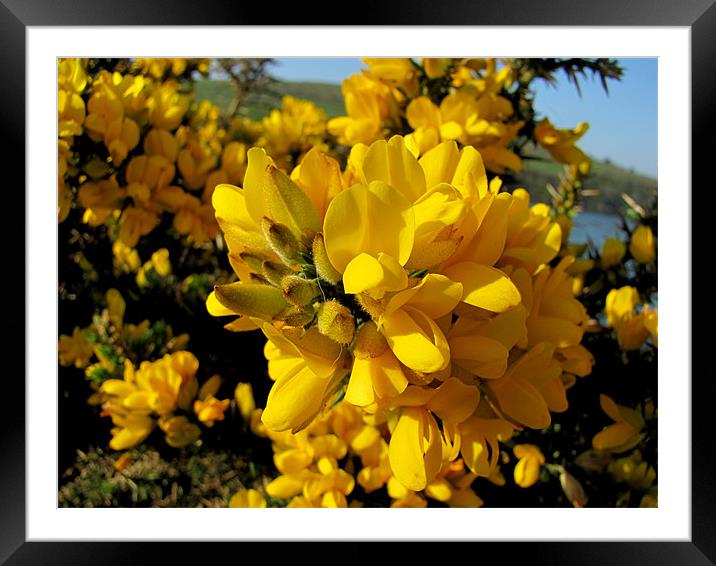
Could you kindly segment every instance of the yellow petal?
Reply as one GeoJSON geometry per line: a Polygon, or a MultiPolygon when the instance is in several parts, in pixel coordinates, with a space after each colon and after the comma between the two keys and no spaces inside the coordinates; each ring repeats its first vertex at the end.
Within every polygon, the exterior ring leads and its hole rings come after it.
{"type": "Polygon", "coordinates": [[[417,160],[407,148],[402,136],[393,136],[388,142],[381,140],[374,142],[369,148],[364,157],[362,165],[363,173],[367,182],[376,181],[382,181],[402,192],[410,203],[417,200],[426,191],[425,176],[417,160]]]}
{"type": "Polygon", "coordinates": [[[349,383],[346,390],[345,399],[347,402],[357,406],[367,406],[373,403],[375,399],[371,367],[374,362],[369,358],[363,359],[355,357],[349,383]]]}
{"type": "Polygon", "coordinates": [[[427,407],[444,421],[448,423],[458,423],[463,421],[472,415],[477,407],[480,398],[479,391],[475,386],[463,384],[458,378],[451,377],[438,387],[436,393],[428,403],[427,407]]]}
{"type": "Polygon", "coordinates": [[[233,224],[245,230],[258,230],[259,224],[250,216],[246,207],[246,202],[244,192],[239,188],[233,185],[227,184],[221,184],[216,186],[212,195],[212,203],[216,216],[220,223],[228,223],[233,224]]]}
{"type": "Polygon", "coordinates": [[[318,413],[324,402],[328,380],[319,377],[305,366],[293,375],[289,374],[277,379],[270,391],[261,419],[268,429],[277,432],[288,430],[296,431],[308,423],[318,413]]]}
{"type": "Polygon", "coordinates": [[[349,262],[343,275],[345,293],[356,294],[366,291],[377,290],[384,291],[396,291],[406,287],[408,280],[407,274],[400,264],[393,258],[383,253],[379,254],[377,259],[366,253],[361,253],[349,262]]]}
{"type": "Polygon", "coordinates": [[[390,440],[389,449],[389,460],[394,476],[406,487],[414,491],[421,491],[436,476],[440,468],[442,449],[440,438],[440,432],[436,422],[429,412],[420,408],[404,408],[399,418],[390,440]]]}
{"type": "Polygon", "coordinates": [[[507,368],[507,361],[509,352],[505,346],[498,341],[488,337],[473,334],[466,336],[461,336],[449,339],[451,357],[456,365],[480,377],[489,379],[501,377],[507,368]]]}
{"type": "Polygon", "coordinates": [[[467,304],[493,312],[503,312],[518,305],[521,299],[519,291],[509,278],[503,272],[491,267],[468,262],[462,262],[445,268],[444,274],[452,280],[463,283],[463,301],[467,304]]]}
{"type": "Polygon", "coordinates": [[[392,351],[401,362],[413,370],[424,373],[431,373],[444,369],[449,362],[449,346],[442,332],[433,320],[419,310],[406,307],[382,318],[383,332],[392,351]]]}
{"type": "Polygon", "coordinates": [[[397,294],[391,298],[385,310],[385,314],[389,315],[405,305],[421,311],[433,319],[437,319],[451,312],[460,301],[463,293],[463,288],[461,283],[453,281],[444,275],[431,273],[423,277],[418,285],[397,294]]]}
{"type": "Polygon", "coordinates": [[[324,222],[324,237],[327,254],[332,264],[342,274],[352,259],[362,253],[368,253],[376,258],[380,253],[384,253],[396,259],[401,266],[407,262],[412,250],[414,234],[414,216],[409,202],[400,191],[380,181],[373,181],[369,186],[357,185],[336,195],[329,205],[324,222]]]}
{"type": "Polygon", "coordinates": [[[448,141],[440,144],[430,150],[422,156],[419,162],[425,174],[426,186],[429,189],[440,183],[449,183],[452,181],[460,156],[457,145],[454,141],[448,141]]]}
{"type": "Polygon", "coordinates": [[[617,448],[624,444],[635,436],[638,432],[631,425],[621,422],[609,426],[594,436],[592,443],[593,447],[598,450],[607,450],[617,448]]]}

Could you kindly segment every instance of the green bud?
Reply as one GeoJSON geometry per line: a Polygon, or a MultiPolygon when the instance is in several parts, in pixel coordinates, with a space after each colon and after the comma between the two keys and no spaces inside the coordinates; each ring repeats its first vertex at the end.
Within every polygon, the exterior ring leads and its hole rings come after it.
{"type": "Polygon", "coordinates": [[[289,307],[275,317],[277,318],[275,319],[283,321],[290,326],[304,326],[311,323],[315,317],[315,310],[311,305],[303,306],[294,305],[289,307]]]}
{"type": "Polygon", "coordinates": [[[241,252],[239,255],[240,259],[252,270],[257,273],[261,273],[261,265],[267,258],[264,256],[248,252],[241,252]]]}
{"type": "Polygon", "coordinates": [[[266,320],[271,320],[290,305],[285,299],[280,289],[267,285],[236,282],[229,284],[216,286],[214,290],[217,299],[222,305],[238,314],[256,317],[266,320]]]}
{"type": "Polygon", "coordinates": [[[313,241],[312,248],[313,258],[317,273],[323,279],[333,285],[336,285],[342,278],[341,273],[336,270],[331,263],[328,257],[325,246],[324,238],[322,233],[317,233],[313,241]]]}
{"type": "Polygon", "coordinates": [[[280,287],[282,278],[287,275],[293,273],[289,268],[282,264],[268,260],[265,260],[260,266],[259,270],[262,276],[274,286],[280,287]]]}
{"type": "Polygon", "coordinates": [[[330,300],[321,304],[318,310],[317,326],[320,333],[341,344],[347,345],[352,342],[355,331],[355,321],[349,309],[335,300],[330,300]]]}
{"type": "Polygon", "coordinates": [[[308,280],[296,275],[285,275],[281,281],[281,288],[286,299],[293,304],[302,306],[310,304],[317,297],[321,295],[320,289],[314,281],[308,280]]]}
{"type": "Polygon", "coordinates": [[[296,265],[303,261],[302,254],[305,251],[289,228],[282,224],[275,222],[265,216],[262,220],[262,229],[265,237],[271,246],[274,252],[288,265],[296,265]]]}
{"type": "Polygon", "coordinates": [[[288,175],[273,165],[269,165],[266,170],[269,181],[264,187],[268,207],[267,212],[270,216],[290,229],[296,237],[307,235],[311,238],[321,228],[321,220],[311,200],[301,188],[292,181],[288,175]]]}

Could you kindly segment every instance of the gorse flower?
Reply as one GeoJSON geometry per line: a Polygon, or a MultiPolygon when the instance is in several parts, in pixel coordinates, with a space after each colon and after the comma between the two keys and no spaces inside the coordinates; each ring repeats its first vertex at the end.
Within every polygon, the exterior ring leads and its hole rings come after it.
{"type": "Polygon", "coordinates": [[[60,336],[58,345],[59,361],[61,365],[66,366],[73,365],[78,368],[83,368],[87,366],[94,352],[92,346],[88,343],[79,327],[75,327],[71,336],[65,335],[60,336]]]}
{"type": "MultiPolygon", "coordinates": [[[[364,70],[342,82],[345,114],[331,119],[316,103],[287,96],[261,119],[248,118],[242,77],[231,74],[237,93],[231,116],[200,96],[199,75],[208,76],[209,59],[58,59],[58,222],[71,220],[69,257],[83,276],[82,285],[61,281],[60,296],[70,300],[85,292],[90,301],[115,284],[106,277],[131,283],[125,298],[112,287],[89,325],[58,338],[59,363],[82,369],[93,390],[88,402],[112,420],[110,448],[121,451],[158,440],[193,457],[237,430],[268,438],[273,450],[274,479],[250,460],[246,477],[219,497],[229,507],[481,507],[480,484],[506,485],[508,470],[522,489],[558,478],[565,500],[577,508],[601,499],[573,467],[607,474],[629,500],[656,505],[656,468],[641,458],[652,454],[654,405],[631,384],[627,396],[610,378],[609,393],[628,402],[629,408],[601,395],[601,408],[614,421],[595,433],[590,450],[571,451],[584,443],[590,407],[584,403],[573,416],[560,416],[589,389],[569,390],[595,366],[594,354],[613,356],[605,368],[654,362],[658,340],[656,301],[656,217],[625,196],[639,227],[623,222],[629,240],[607,239],[602,247],[571,241],[591,162],[578,145],[590,126],[560,129],[534,111],[532,80],[551,80],[555,68],[577,73],[610,67],[603,59],[582,68],[582,60],[426,58],[366,58],[364,70]],[[250,367],[243,359],[221,360],[223,347],[201,361],[187,350],[188,334],[175,335],[164,320],[125,323],[125,315],[180,305],[182,321],[199,300],[231,332],[261,331],[270,389],[264,407],[257,406],[250,375],[221,382],[230,367],[250,367]],[[552,205],[535,202],[536,195],[513,185],[527,160],[545,155],[563,165],[558,186],[548,186],[552,205]],[[110,269],[94,248],[95,240],[113,255],[110,269]]],[[[118,460],[117,470],[127,474],[129,457],[118,460]]],[[[204,349],[213,343],[208,334],[197,345],[204,349]]]]}
{"type": "Polygon", "coordinates": [[[657,311],[646,304],[640,305],[641,299],[636,288],[628,286],[617,289],[611,289],[607,295],[605,309],[607,317],[607,324],[616,330],[619,346],[624,350],[639,350],[651,336],[653,345],[657,345],[658,330],[657,311]]]}
{"type": "Polygon", "coordinates": [[[545,459],[541,451],[537,446],[529,444],[522,444],[514,446],[513,450],[515,457],[519,459],[514,470],[514,479],[516,484],[523,488],[529,487],[533,485],[538,481],[540,472],[541,465],[545,463],[545,459]]]}
{"type": "Polygon", "coordinates": [[[589,129],[589,125],[585,123],[581,123],[571,130],[566,129],[560,130],[556,129],[547,118],[538,123],[535,130],[535,135],[538,143],[548,150],[555,160],[561,163],[577,167],[581,173],[587,173],[591,166],[591,162],[584,152],[574,145],[589,129]]]}
{"type": "Polygon", "coordinates": [[[611,397],[603,394],[600,397],[600,404],[603,410],[614,422],[595,435],[592,441],[593,447],[598,450],[603,450],[618,453],[626,451],[637,445],[644,436],[641,432],[645,425],[644,417],[636,410],[616,404],[611,397]]]}
{"type": "MultiPolygon", "coordinates": [[[[528,192],[500,193],[500,182],[489,183],[480,153],[470,146],[459,149],[454,141],[441,142],[418,158],[404,138],[397,136],[368,145],[355,145],[343,173],[332,159],[313,149],[288,177],[262,149],[250,149],[243,188],[219,184],[212,199],[238,282],[217,286],[207,301],[207,310],[217,316],[239,315],[227,328],[238,330],[261,328],[268,339],[265,350],[273,385],[261,417],[268,433],[303,435],[334,400],[345,394],[343,403],[382,425],[379,436],[389,438],[359,480],[374,489],[391,477],[408,491],[395,498],[402,505],[420,504],[419,491],[444,501],[478,502],[463,490],[476,476],[490,477],[497,469],[498,442],[509,440],[517,424],[540,429],[550,424],[550,412],[567,410],[567,376],[586,375],[591,369],[591,356],[580,345],[587,314],[572,293],[572,280],[566,271],[573,259],[567,256],[553,269],[546,264],[557,256],[562,244],[561,229],[544,205],[530,206],[528,192]],[[456,487],[442,476],[464,460],[470,480],[456,487]]],[[[343,505],[353,487],[331,462],[305,458],[295,474],[296,452],[276,462],[284,477],[268,490],[286,497],[297,495],[302,484],[317,473],[323,474],[318,484],[339,486],[331,492],[320,491],[320,505],[343,505]]],[[[318,505],[317,493],[305,491],[292,505],[318,505]]],[[[379,72],[399,78],[399,69],[387,66],[379,72]]]]}
{"type": "Polygon", "coordinates": [[[638,262],[646,264],[653,262],[656,258],[656,250],[654,236],[651,228],[645,225],[639,225],[631,235],[629,246],[629,250],[631,254],[638,262]]]}
{"type": "Polygon", "coordinates": [[[199,365],[198,359],[189,352],[177,351],[154,362],[143,361],[137,369],[130,361],[126,359],[123,379],[107,379],[101,385],[100,392],[103,397],[102,408],[104,415],[111,417],[114,425],[110,447],[115,450],[122,450],[133,447],[143,441],[158,423],[165,434],[165,439],[170,446],[177,447],[185,446],[195,441],[200,435],[200,428],[189,421],[185,415],[174,415],[177,410],[188,411],[198,391],[200,397],[195,403],[194,408],[200,421],[210,427],[215,421],[223,419],[223,411],[229,406],[229,400],[219,401],[213,397],[218,387],[218,379],[208,380],[200,392],[196,375],[199,365]]]}

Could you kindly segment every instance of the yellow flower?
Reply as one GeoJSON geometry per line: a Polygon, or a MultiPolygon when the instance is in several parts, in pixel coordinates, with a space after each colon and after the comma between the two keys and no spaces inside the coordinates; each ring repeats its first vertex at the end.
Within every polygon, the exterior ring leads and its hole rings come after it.
{"type": "Polygon", "coordinates": [[[171,264],[169,260],[169,251],[165,248],[161,248],[152,254],[150,261],[153,268],[160,276],[165,277],[171,273],[171,264]]]}
{"type": "Polygon", "coordinates": [[[362,75],[353,75],[342,82],[342,89],[347,115],[329,120],[327,127],[329,132],[338,138],[339,143],[350,146],[360,143],[370,143],[383,137],[383,127],[398,117],[399,109],[393,88],[383,83],[375,77],[366,74],[362,75]]]}
{"type": "Polygon", "coordinates": [[[136,247],[140,237],[145,236],[151,232],[159,223],[159,219],[156,214],[143,208],[134,207],[130,206],[123,211],[120,220],[120,229],[119,234],[120,238],[124,244],[130,247],[136,247]]]}
{"type": "Polygon", "coordinates": [[[515,421],[531,428],[540,429],[549,425],[551,421],[550,411],[561,412],[567,410],[567,402],[565,388],[561,379],[562,369],[560,365],[554,358],[554,343],[540,342],[521,356],[509,366],[503,377],[487,381],[486,385],[493,394],[501,411],[515,421]]]}
{"type": "Polygon", "coordinates": [[[58,345],[59,361],[62,366],[66,366],[73,365],[78,368],[84,368],[88,365],[93,353],[92,345],[88,343],[79,327],[76,326],[71,336],[65,335],[60,336],[58,345]]]}
{"type": "Polygon", "coordinates": [[[212,394],[204,398],[196,400],[194,403],[194,410],[200,422],[201,422],[208,427],[212,427],[215,421],[219,421],[224,420],[224,413],[229,406],[230,402],[228,399],[220,400],[216,399],[212,394]]]}
{"type": "Polygon", "coordinates": [[[86,209],[83,220],[93,226],[101,225],[116,209],[120,208],[125,195],[125,191],[117,185],[116,179],[112,177],[113,178],[101,180],[97,182],[88,181],[81,185],[78,194],[78,201],[81,206],[86,209]]]}
{"type": "Polygon", "coordinates": [[[167,130],[174,130],[179,126],[189,106],[189,97],[178,93],[179,84],[172,81],[168,81],[154,89],[147,101],[147,107],[149,108],[151,124],[155,127],[167,130]]]}
{"type": "Polygon", "coordinates": [[[83,92],[87,84],[87,74],[84,68],[85,60],[78,58],[58,59],[58,87],[63,90],[80,94],[83,92]]]}
{"type": "Polygon", "coordinates": [[[178,152],[177,162],[177,166],[186,187],[191,190],[195,190],[203,187],[209,172],[215,168],[217,160],[217,155],[213,154],[209,147],[199,143],[195,140],[189,140],[186,146],[178,152]]]}
{"type": "Polygon", "coordinates": [[[507,214],[507,233],[500,264],[506,264],[524,267],[531,274],[535,273],[538,267],[549,262],[557,256],[561,247],[562,239],[562,230],[558,223],[551,220],[550,210],[548,206],[540,203],[530,207],[530,194],[523,189],[514,189],[507,214]]]}
{"type": "Polygon", "coordinates": [[[129,117],[119,118],[109,123],[105,132],[104,141],[109,151],[115,166],[119,166],[127,156],[130,151],[136,147],[139,142],[140,131],[136,122],[130,118],[129,117]]]}
{"type": "Polygon", "coordinates": [[[184,446],[195,441],[199,435],[199,429],[183,416],[175,417],[172,413],[178,407],[187,409],[197,390],[195,374],[198,367],[198,361],[190,352],[181,351],[168,354],[154,362],[143,361],[137,369],[126,359],[123,379],[110,379],[103,381],[99,391],[104,396],[103,415],[110,416],[114,425],[110,447],[115,450],[122,450],[139,444],[150,434],[157,422],[152,415],[159,417],[160,428],[165,431],[167,443],[175,447],[184,446]]]}
{"type": "Polygon", "coordinates": [[[465,91],[454,91],[444,98],[438,107],[426,96],[413,99],[407,107],[406,116],[409,124],[415,131],[410,135],[421,155],[442,141],[455,140],[479,149],[488,168],[497,173],[503,173],[506,167],[516,171],[522,170],[522,163],[518,156],[507,147],[524,124],[520,122],[506,122],[513,113],[511,103],[506,99],[493,92],[487,92],[477,97],[465,91]]]}
{"type": "Polygon", "coordinates": [[[265,353],[269,363],[269,375],[275,382],[268,396],[266,407],[262,414],[262,421],[269,430],[278,431],[290,430],[295,433],[309,424],[321,409],[345,374],[345,356],[340,345],[319,333],[314,326],[303,334],[302,329],[288,328],[281,331],[265,323],[262,329],[269,340],[266,345],[265,353]]]}
{"type": "Polygon", "coordinates": [[[601,254],[601,263],[603,269],[608,269],[619,264],[622,260],[626,252],[626,245],[620,240],[613,238],[607,238],[604,242],[601,254]]]}
{"type": "Polygon", "coordinates": [[[432,79],[439,78],[445,75],[453,61],[451,58],[425,58],[421,61],[427,77],[432,79]]]}
{"type": "Polygon", "coordinates": [[[282,168],[287,169],[296,164],[305,153],[313,147],[317,148],[323,145],[326,128],[326,115],[314,102],[302,100],[289,96],[283,96],[280,109],[274,109],[265,117],[261,121],[263,132],[256,145],[266,148],[267,152],[282,168]]]}
{"type": "Polygon", "coordinates": [[[70,143],[73,136],[81,135],[83,131],[83,124],[85,120],[86,112],[85,104],[79,94],[61,89],[58,92],[58,137],[63,138],[69,138],[70,143]]]}
{"type": "Polygon", "coordinates": [[[373,404],[376,400],[392,398],[403,392],[409,383],[401,367],[400,363],[389,347],[385,338],[379,331],[374,322],[370,321],[362,325],[358,333],[353,354],[354,358],[349,382],[346,391],[345,400],[353,405],[365,407],[373,404]]]}
{"type": "Polygon", "coordinates": [[[609,396],[602,394],[600,398],[600,404],[604,412],[615,421],[612,425],[607,426],[593,438],[592,444],[595,449],[619,453],[630,449],[637,445],[645,436],[641,432],[645,425],[643,416],[635,410],[615,403],[609,396]]]}
{"type": "MultiPolygon", "coordinates": [[[[445,426],[455,426],[469,418],[475,411],[479,402],[479,391],[473,386],[464,384],[456,378],[450,378],[434,389],[427,389],[417,386],[410,386],[390,404],[401,407],[389,442],[389,461],[394,476],[406,487],[415,491],[423,490],[436,476],[440,470],[444,459],[444,449],[443,436],[433,415],[437,415],[445,426]]],[[[453,460],[458,456],[455,450],[447,449],[447,460],[453,460]]]]}
{"type": "Polygon", "coordinates": [[[121,240],[117,240],[112,244],[113,256],[113,262],[115,267],[122,272],[127,273],[135,272],[140,268],[141,262],[137,250],[126,245],[121,240]]]}
{"type": "Polygon", "coordinates": [[[199,199],[191,195],[186,195],[181,206],[175,213],[173,224],[179,234],[188,235],[188,240],[196,245],[200,245],[215,238],[218,232],[218,226],[214,217],[213,210],[210,205],[202,204],[199,199]]]}
{"type": "Polygon", "coordinates": [[[117,289],[112,288],[107,291],[106,298],[109,320],[116,326],[121,328],[126,307],[126,303],[117,289]]]}
{"type": "Polygon", "coordinates": [[[628,456],[614,460],[608,465],[608,471],[618,482],[625,482],[631,487],[636,489],[645,490],[650,488],[656,479],[656,472],[653,467],[643,460],[638,449],[628,456]]]}
{"type": "Polygon", "coordinates": [[[529,487],[535,484],[539,478],[541,465],[545,463],[545,459],[541,451],[537,446],[529,444],[522,444],[514,446],[513,451],[518,460],[514,470],[514,479],[516,484],[523,488],[529,487]]]}
{"type": "Polygon", "coordinates": [[[639,293],[635,287],[626,286],[618,289],[611,289],[607,295],[605,308],[607,316],[607,324],[616,330],[620,348],[624,350],[639,350],[651,334],[655,334],[648,326],[655,330],[654,312],[649,310],[646,304],[638,314],[635,310],[640,301],[639,293]]]}
{"type": "Polygon", "coordinates": [[[640,225],[632,233],[629,246],[629,250],[631,254],[638,262],[646,264],[651,263],[656,259],[656,247],[654,237],[651,228],[645,225],[640,225]]]}
{"type": "Polygon", "coordinates": [[[566,129],[562,130],[556,129],[547,118],[538,123],[535,129],[535,135],[538,143],[548,150],[554,159],[561,163],[577,166],[582,175],[588,173],[591,166],[591,162],[588,156],[581,150],[574,145],[589,129],[589,124],[583,123],[578,124],[573,130],[566,129]]]}
{"type": "Polygon", "coordinates": [[[250,383],[238,383],[236,387],[234,396],[238,407],[243,419],[247,422],[249,422],[253,413],[256,408],[252,387],[250,383]]]}
{"type": "Polygon", "coordinates": [[[167,130],[155,128],[147,132],[144,138],[143,146],[145,154],[149,156],[156,155],[164,157],[168,162],[172,164],[176,162],[179,150],[179,146],[176,137],[167,130]]]}
{"type": "Polygon", "coordinates": [[[230,500],[229,505],[230,508],[267,508],[267,502],[260,492],[254,489],[241,489],[233,495],[230,500]]]}
{"type": "Polygon", "coordinates": [[[221,169],[226,172],[228,179],[224,182],[236,185],[243,182],[247,166],[247,146],[243,143],[234,141],[229,143],[224,147],[221,158],[221,169]]]}
{"type": "MultiPolygon", "coordinates": [[[[558,348],[574,347],[581,342],[586,324],[589,318],[585,308],[572,294],[572,278],[565,272],[574,261],[573,256],[564,256],[555,268],[543,267],[532,281],[532,290],[520,286],[523,297],[530,297],[526,302],[529,310],[527,317],[528,345],[535,345],[541,342],[550,342],[558,348]]],[[[513,276],[517,279],[527,279],[517,270],[513,276]]]]}
{"type": "Polygon", "coordinates": [[[165,440],[169,446],[176,448],[185,447],[195,442],[200,437],[201,431],[197,425],[188,421],[185,416],[176,416],[172,417],[159,419],[160,428],[165,432],[165,440]]]}

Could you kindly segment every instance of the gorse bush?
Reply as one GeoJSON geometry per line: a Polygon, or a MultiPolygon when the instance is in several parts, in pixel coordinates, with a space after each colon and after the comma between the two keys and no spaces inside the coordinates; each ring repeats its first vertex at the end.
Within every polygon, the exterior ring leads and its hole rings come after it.
{"type": "MultiPolygon", "coordinates": [[[[230,115],[194,97],[194,81],[214,74],[215,62],[189,59],[75,60],[59,61],[58,151],[59,179],[60,260],[79,266],[60,279],[61,325],[72,333],[59,336],[59,365],[84,370],[97,414],[112,422],[108,447],[120,452],[142,445],[196,459],[210,453],[225,463],[239,454],[267,471],[242,476],[223,502],[232,507],[478,506],[489,505],[656,506],[657,215],[655,203],[630,203],[623,233],[606,240],[602,248],[569,240],[573,219],[584,197],[591,161],[577,145],[589,125],[560,130],[534,110],[534,81],[595,73],[605,85],[622,74],[611,60],[365,59],[366,69],[342,82],[346,115],[329,119],[315,103],[286,96],[280,106],[258,121],[247,118],[244,88],[230,115]],[[505,189],[504,184],[540,148],[565,170],[558,186],[505,189]],[[90,324],[62,315],[81,296],[90,324]],[[130,309],[150,318],[136,325],[123,322],[130,309]],[[532,204],[545,190],[552,202],[532,204]]],[[[65,504],[118,504],[116,499],[81,493],[94,484],[76,480],[62,491],[65,504]]],[[[122,490],[123,463],[110,470],[104,462],[102,481],[122,490]]],[[[247,61],[253,88],[267,65],[247,61]]],[[[67,369],[63,379],[77,379],[77,370],[67,369]]]]}

